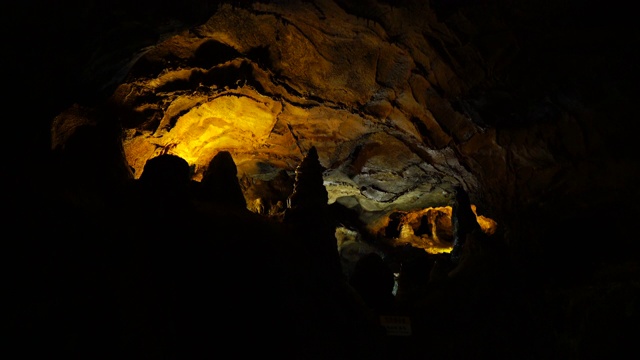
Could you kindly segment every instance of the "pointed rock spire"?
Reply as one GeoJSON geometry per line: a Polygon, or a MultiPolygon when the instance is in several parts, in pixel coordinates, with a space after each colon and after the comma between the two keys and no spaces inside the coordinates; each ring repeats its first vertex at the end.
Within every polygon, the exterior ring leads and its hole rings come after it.
{"type": "Polygon", "coordinates": [[[328,192],[324,186],[323,175],[325,169],[320,163],[317,150],[313,145],[303,160],[296,169],[295,174],[295,180],[293,192],[288,199],[288,209],[318,209],[328,206],[328,192]]]}
{"type": "Polygon", "coordinates": [[[214,203],[241,209],[246,209],[247,205],[244,195],[237,176],[237,168],[231,154],[227,151],[220,151],[211,160],[204,174],[201,182],[205,198],[214,203]]]}
{"type": "Polygon", "coordinates": [[[451,252],[451,260],[456,264],[459,260],[467,235],[477,231],[481,231],[481,228],[477,221],[476,216],[471,206],[471,202],[468,194],[462,186],[456,186],[455,191],[455,198],[452,205],[452,211],[453,243],[453,248],[451,252]]]}

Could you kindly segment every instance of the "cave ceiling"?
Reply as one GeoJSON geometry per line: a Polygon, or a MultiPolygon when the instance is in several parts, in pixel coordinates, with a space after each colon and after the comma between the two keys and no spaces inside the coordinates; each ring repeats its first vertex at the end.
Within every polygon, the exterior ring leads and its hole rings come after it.
{"type": "MultiPolygon", "coordinates": [[[[122,127],[122,150],[133,177],[140,177],[145,161],[164,152],[179,155],[189,162],[198,181],[210,160],[221,150],[230,151],[242,177],[266,182],[283,169],[291,174],[310,148],[316,146],[330,199],[369,214],[387,214],[393,211],[415,211],[449,204],[452,186],[462,184],[480,211],[500,222],[509,218],[515,206],[567,210],[562,204],[610,203],[612,195],[622,197],[638,172],[637,160],[628,154],[629,133],[598,121],[605,112],[611,124],[624,114],[626,83],[619,84],[616,70],[624,60],[606,63],[605,33],[578,20],[566,21],[571,2],[556,4],[554,11],[522,2],[487,2],[405,1],[398,4],[381,1],[358,2],[321,0],[317,1],[278,1],[200,2],[198,21],[178,25],[168,20],[150,30],[133,21],[117,24],[105,32],[77,73],[104,101],[76,101],[55,115],[51,123],[51,149],[62,151],[78,129],[110,120],[122,127]],[[609,80],[587,88],[588,80],[600,79],[603,65],[609,80]]],[[[270,196],[253,192],[254,197],[270,196]]]]}

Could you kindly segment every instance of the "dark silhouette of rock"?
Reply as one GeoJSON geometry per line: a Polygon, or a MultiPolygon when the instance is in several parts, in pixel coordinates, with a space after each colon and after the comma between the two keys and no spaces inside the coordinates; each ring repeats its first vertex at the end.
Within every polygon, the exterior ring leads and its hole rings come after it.
{"type": "Polygon", "coordinates": [[[372,252],[363,256],[357,261],[353,272],[349,280],[350,285],[360,294],[367,305],[378,315],[385,314],[391,314],[394,309],[395,299],[393,294],[394,282],[394,277],[393,273],[378,253],[372,252]]]}
{"type": "MultiPolygon", "coordinates": [[[[115,354],[131,354],[136,357],[197,358],[232,349],[240,341],[250,339],[252,345],[267,353],[290,359],[376,358],[376,348],[380,342],[375,326],[366,315],[365,309],[339,275],[331,271],[327,255],[310,246],[318,239],[312,219],[295,224],[295,235],[280,224],[248,211],[230,211],[200,190],[191,193],[187,163],[178,157],[162,155],[149,161],[140,179],[134,182],[121,213],[123,223],[118,225],[122,239],[116,242],[121,252],[112,258],[118,269],[112,275],[117,306],[114,310],[125,321],[120,330],[126,340],[113,345],[115,354]]],[[[229,179],[230,158],[222,155],[216,171],[207,173],[208,184],[225,184],[218,176],[229,179]]]]}
{"type": "Polygon", "coordinates": [[[203,197],[208,200],[220,205],[237,209],[247,209],[247,204],[237,176],[237,167],[229,151],[220,151],[213,157],[204,173],[201,183],[202,185],[203,197]]]}
{"type": "Polygon", "coordinates": [[[476,216],[471,207],[471,202],[468,194],[462,186],[458,185],[454,190],[455,197],[452,206],[452,214],[451,218],[453,234],[453,248],[451,252],[451,259],[455,264],[459,261],[466,239],[467,235],[477,230],[481,230],[480,225],[478,224],[476,216]]]}
{"type": "Polygon", "coordinates": [[[172,198],[176,196],[186,196],[190,178],[190,171],[188,162],[177,155],[167,154],[163,154],[150,159],[146,162],[142,173],[139,179],[139,181],[144,188],[149,191],[157,191],[159,197],[167,197],[172,198]]]}
{"type": "Polygon", "coordinates": [[[426,293],[430,278],[430,274],[433,264],[433,258],[423,249],[417,248],[410,246],[406,246],[403,250],[401,256],[401,266],[398,278],[398,285],[396,295],[397,302],[399,308],[405,311],[411,311],[415,301],[421,299],[426,293]]]}
{"type": "Polygon", "coordinates": [[[323,182],[323,175],[324,167],[320,164],[316,148],[312,147],[297,168],[293,192],[288,199],[283,221],[285,225],[289,227],[293,236],[303,243],[308,252],[310,259],[314,265],[325,269],[330,273],[336,276],[343,276],[337,243],[335,235],[336,225],[328,204],[328,194],[323,182]]]}
{"type": "Polygon", "coordinates": [[[320,163],[316,147],[311,147],[306,155],[296,169],[295,174],[295,180],[293,192],[288,199],[288,208],[292,211],[300,211],[324,209],[328,206],[328,193],[323,183],[323,173],[325,169],[320,163]]]}
{"type": "Polygon", "coordinates": [[[398,238],[400,235],[400,229],[402,217],[402,214],[398,212],[394,212],[389,215],[389,222],[385,229],[385,237],[390,238],[398,238]]]}
{"type": "Polygon", "coordinates": [[[126,167],[122,148],[121,139],[118,135],[118,128],[107,121],[103,121],[96,124],[86,124],[77,126],[70,130],[64,139],[64,143],[58,144],[52,151],[52,159],[55,165],[47,175],[46,180],[48,184],[56,187],[60,195],[67,198],[63,201],[70,201],[90,212],[98,212],[103,210],[108,204],[112,196],[117,195],[118,189],[133,177],[131,171],[126,167]]]}

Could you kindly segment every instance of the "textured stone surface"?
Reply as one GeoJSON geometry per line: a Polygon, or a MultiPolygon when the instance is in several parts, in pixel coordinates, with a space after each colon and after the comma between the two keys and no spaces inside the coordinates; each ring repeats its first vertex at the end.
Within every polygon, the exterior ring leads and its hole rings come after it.
{"type": "MultiPolygon", "coordinates": [[[[291,172],[311,146],[317,147],[322,164],[328,169],[325,179],[331,202],[342,196],[354,197],[365,210],[384,213],[395,209],[420,210],[426,207],[446,204],[451,183],[461,182],[476,187],[475,177],[461,165],[449,146],[451,139],[431,112],[423,94],[431,85],[422,69],[428,64],[417,64],[406,44],[393,43],[381,25],[347,12],[331,1],[324,1],[317,4],[303,3],[293,6],[259,3],[243,9],[222,5],[205,24],[172,36],[141,53],[128,75],[114,92],[109,105],[115,108],[125,128],[124,149],[128,163],[138,175],[147,159],[163,152],[179,155],[191,163],[198,181],[211,158],[219,151],[230,151],[242,176],[269,179],[283,169],[291,172]]],[[[443,99],[431,99],[442,108],[447,106],[443,99]]],[[[64,114],[58,117],[59,123],[72,116],[64,114]]],[[[435,53],[431,61],[442,62],[435,53]]],[[[423,38],[421,43],[408,45],[427,46],[423,38]]]]}
{"type": "MultiPolygon", "coordinates": [[[[7,11],[8,54],[2,61],[25,81],[14,81],[8,104],[28,111],[11,125],[22,135],[14,144],[16,176],[14,184],[31,184],[51,148],[61,153],[77,127],[107,129],[123,126],[126,164],[113,164],[120,151],[111,138],[103,139],[113,154],[97,154],[96,148],[83,155],[107,160],[119,173],[129,165],[139,174],[145,160],[162,151],[179,152],[191,163],[197,179],[218,148],[230,150],[241,174],[253,174],[255,183],[267,181],[282,168],[291,173],[311,144],[316,146],[327,173],[325,179],[331,199],[361,207],[374,219],[397,208],[439,206],[450,200],[441,194],[453,184],[463,184],[481,213],[496,219],[508,236],[526,248],[545,249],[544,241],[558,224],[574,221],[595,222],[605,214],[608,229],[623,231],[615,236],[624,237],[625,214],[638,211],[638,192],[634,187],[639,171],[633,129],[636,74],[629,70],[637,61],[638,36],[629,12],[592,1],[547,2],[541,6],[525,1],[404,1],[398,4],[380,1],[302,1],[272,2],[235,1],[230,5],[204,0],[183,7],[142,1],[133,5],[60,2],[55,5],[39,2],[7,11]],[[375,155],[375,162],[364,159],[385,136],[394,150],[409,155],[401,166],[392,155],[375,155]],[[27,21],[43,28],[37,44],[19,32],[27,21]],[[354,173],[354,169],[373,169],[385,160],[392,171],[354,173]],[[190,144],[180,141],[185,134],[195,137],[190,144]]],[[[90,174],[91,165],[76,157],[78,164],[68,165],[78,173],[90,174]]],[[[250,189],[251,196],[267,196],[250,189]]]]}
{"type": "MultiPolygon", "coordinates": [[[[575,203],[580,213],[616,203],[619,199],[596,195],[630,185],[639,165],[628,157],[609,160],[611,143],[600,130],[598,102],[584,103],[586,96],[555,82],[574,82],[570,72],[557,79],[552,75],[564,71],[568,60],[561,57],[550,75],[548,57],[537,52],[546,40],[549,47],[560,45],[547,36],[544,22],[532,23],[541,10],[518,3],[508,10],[496,4],[406,2],[402,7],[373,1],[364,6],[350,1],[315,1],[224,4],[217,7],[205,21],[164,35],[155,44],[143,46],[132,38],[129,46],[138,46],[127,61],[113,62],[111,83],[117,82],[105,108],[116,115],[124,128],[123,149],[136,178],[147,159],[165,151],[187,159],[197,181],[217,151],[231,152],[240,176],[252,179],[244,184],[270,180],[283,170],[291,174],[310,147],[316,146],[323,167],[330,202],[352,198],[371,224],[395,210],[416,211],[450,204],[452,186],[463,185],[480,213],[496,220],[504,233],[528,228],[526,216],[554,219],[574,216],[558,203],[575,203]],[[617,174],[614,179],[601,174],[617,174]]],[[[55,118],[53,146],[63,143],[73,127],[97,121],[84,115],[92,112],[72,107],[55,118]]],[[[567,46],[581,49],[580,20],[559,34],[565,40],[575,36],[567,46]]],[[[245,187],[248,203],[259,202],[270,196],[245,187]]],[[[547,14],[544,21],[558,21],[553,15],[547,14]]],[[[596,57],[583,63],[599,63],[596,57]]]]}

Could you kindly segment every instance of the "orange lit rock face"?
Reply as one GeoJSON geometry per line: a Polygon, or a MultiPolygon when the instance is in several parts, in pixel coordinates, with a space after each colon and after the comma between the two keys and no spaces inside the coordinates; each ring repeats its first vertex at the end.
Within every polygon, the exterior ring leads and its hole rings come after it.
{"type": "MultiPolygon", "coordinates": [[[[447,253],[451,251],[453,246],[453,230],[451,218],[452,212],[451,206],[443,206],[405,212],[394,212],[390,216],[383,219],[371,227],[374,233],[379,235],[382,238],[389,238],[390,245],[399,246],[405,244],[410,244],[415,247],[421,248],[430,253],[447,253]]],[[[475,205],[472,205],[472,209],[476,214],[476,218],[483,232],[490,235],[495,233],[498,225],[494,220],[477,214],[475,205]]]]}
{"type": "MultiPolygon", "coordinates": [[[[394,210],[409,211],[448,204],[451,184],[462,182],[473,188],[478,185],[475,177],[465,169],[448,145],[451,140],[430,111],[424,93],[429,91],[431,78],[421,68],[442,64],[438,57],[424,58],[424,54],[432,53],[428,43],[420,41],[418,50],[424,53],[418,65],[410,52],[389,40],[389,35],[380,26],[351,15],[327,1],[324,15],[316,7],[306,4],[291,8],[256,4],[252,11],[223,6],[204,25],[172,37],[148,50],[132,68],[129,75],[110,99],[127,129],[123,145],[127,161],[138,177],[147,159],[162,153],[176,154],[188,161],[194,172],[194,179],[199,180],[212,157],[220,150],[230,151],[237,165],[240,177],[270,179],[283,169],[291,173],[311,146],[316,146],[322,164],[327,170],[324,177],[330,201],[355,204],[365,212],[382,216],[394,210]]],[[[455,82],[452,73],[443,66],[441,70],[455,82]]],[[[251,205],[257,199],[247,199],[251,205]]]]}
{"type": "MultiPolygon", "coordinates": [[[[330,203],[336,202],[355,210],[372,229],[394,212],[420,212],[449,205],[452,186],[462,184],[483,214],[489,211],[502,225],[506,216],[517,222],[529,216],[512,214],[526,210],[553,220],[564,213],[555,203],[583,204],[575,200],[594,189],[610,188],[616,167],[627,167],[623,160],[603,163],[588,160],[588,155],[603,154],[597,131],[580,101],[550,92],[539,93],[537,85],[547,81],[538,77],[535,58],[518,64],[514,59],[536,56],[535,50],[519,54],[524,43],[497,12],[464,10],[437,15],[427,2],[412,2],[404,7],[369,0],[366,6],[348,1],[290,1],[271,3],[245,2],[242,7],[220,5],[206,22],[171,35],[151,47],[139,47],[128,62],[119,62],[118,74],[124,73],[106,105],[107,114],[124,127],[123,147],[126,159],[138,178],[146,160],[161,153],[176,154],[188,161],[198,181],[210,159],[221,150],[229,151],[237,165],[248,203],[268,209],[267,196],[256,184],[271,181],[282,169],[291,175],[311,145],[318,150],[330,203]],[[524,69],[522,73],[507,73],[507,69],[524,69]],[[534,87],[526,87],[533,76],[534,87]]],[[[103,110],[74,106],[54,119],[51,145],[60,149],[77,128],[95,126],[102,118],[94,113],[103,110]]],[[[531,24],[538,24],[536,16],[516,9],[505,12],[509,16],[531,16],[531,24]]],[[[94,68],[107,62],[106,54],[94,68]]]]}

